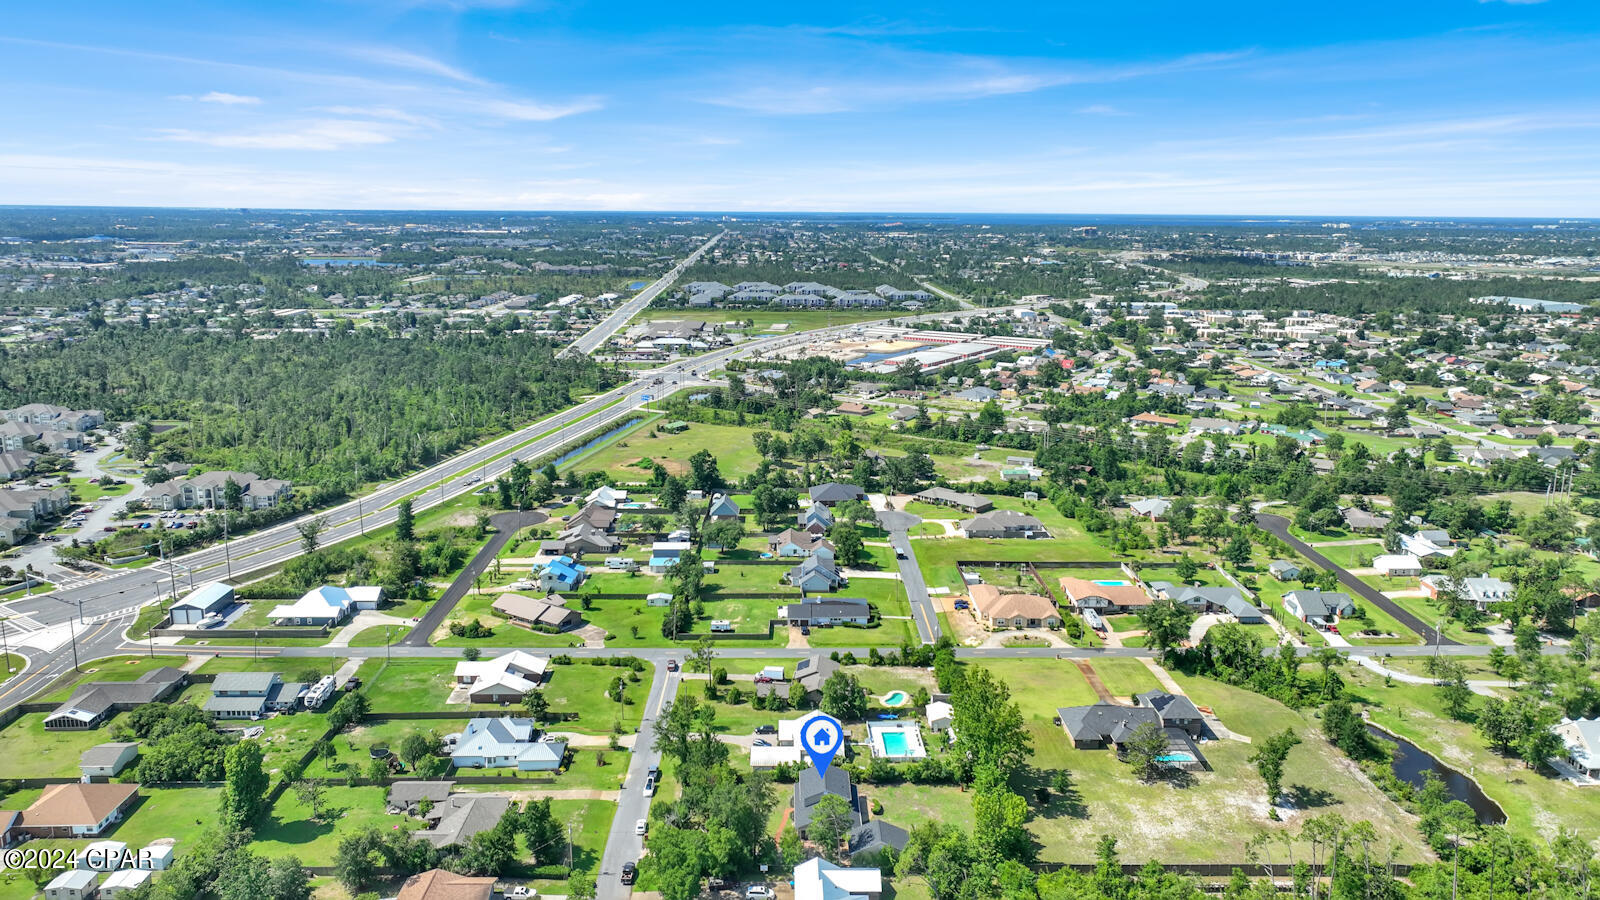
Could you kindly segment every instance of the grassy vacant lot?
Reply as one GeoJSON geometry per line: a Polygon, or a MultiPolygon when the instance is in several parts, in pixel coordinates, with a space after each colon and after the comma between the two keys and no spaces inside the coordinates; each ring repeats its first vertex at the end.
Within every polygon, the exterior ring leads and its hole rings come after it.
{"type": "Polygon", "coordinates": [[[576,467],[585,471],[600,471],[616,482],[645,482],[651,477],[650,460],[659,461],[671,474],[687,473],[689,457],[703,449],[715,455],[724,476],[740,475],[753,471],[759,460],[751,439],[752,429],[729,426],[694,423],[684,433],[673,435],[664,433],[654,434],[650,426],[631,432],[620,440],[598,449],[582,458],[576,467]]]}
{"type": "Polygon", "coordinates": [[[1355,696],[1362,700],[1374,723],[1416,744],[1449,766],[1474,777],[1483,791],[1507,812],[1509,829],[1537,841],[1554,838],[1560,826],[1588,836],[1600,831],[1600,809],[1591,790],[1577,789],[1560,780],[1527,769],[1521,762],[1500,757],[1489,749],[1470,722],[1455,721],[1445,714],[1436,687],[1397,683],[1386,687],[1381,675],[1351,666],[1345,676],[1355,696]]]}
{"type": "MultiPolygon", "coordinates": [[[[269,857],[294,855],[305,865],[331,865],[338,842],[342,837],[368,825],[374,825],[387,832],[394,826],[413,829],[423,826],[420,821],[386,814],[384,806],[387,788],[376,786],[352,787],[329,785],[325,790],[326,811],[322,822],[310,821],[310,810],[301,802],[294,791],[286,791],[263,820],[257,824],[253,849],[269,857]]],[[[206,809],[214,817],[216,805],[214,800],[206,809]]]]}
{"type": "Polygon", "coordinates": [[[83,477],[69,478],[69,484],[74,500],[80,502],[92,502],[105,497],[115,497],[124,495],[131,490],[131,484],[126,481],[103,488],[96,480],[83,477]]]}

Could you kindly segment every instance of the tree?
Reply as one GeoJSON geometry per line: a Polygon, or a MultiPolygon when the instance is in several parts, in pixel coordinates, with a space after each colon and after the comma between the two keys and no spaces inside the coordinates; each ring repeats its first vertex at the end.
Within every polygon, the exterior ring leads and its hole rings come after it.
{"type": "Polygon", "coordinates": [[[402,541],[415,541],[413,503],[409,496],[401,500],[397,507],[397,514],[395,524],[395,537],[402,541]]]}
{"type": "Polygon", "coordinates": [[[1191,626],[1195,619],[1195,612],[1169,598],[1159,598],[1139,611],[1138,617],[1146,632],[1147,644],[1157,649],[1164,662],[1169,652],[1188,638],[1191,626]]]}
{"type": "Polygon", "coordinates": [[[805,849],[804,844],[797,831],[792,824],[787,824],[778,838],[778,852],[785,868],[792,870],[804,860],[805,849]]]}
{"type": "Polygon", "coordinates": [[[357,722],[368,713],[369,702],[364,694],[357,692],[347,692],[334,704],[327,717],[328,726],[336,732],[341,731],[357,722]]]}
{"type": "Polygon", "coordinates": [[[707,449],[701,449],[689,457],[690,472],[689,481],[693,488],[708,493],[723,486],[724,480],[719,470],[716,458],[707,449]]]}
{"type": "Polygon", "coordinates": [[[1237,567],[1245,566],[1250,562],[1252,551],[1252,545],[1250,539],[1242,533],[1238,533],[1224,547],[1221,553],[1223,559],[1237,567]]]}
{"type": "Polygon", "coordinates": [[[564,858],[566,847],[564,829],[553,813],[550,798],[539,798],[529,802],[521,812],[519,828],[536,863],[542,865],[555,864],[564,858]]]}
{"type": "Polygon", "coordinates": [[[596,883],[594,875],[585,870],[573,872],[569,877],[567,885],[567,895],[570,900],[595,900],[596,892],[596,883]]]}
{"type": "Polygon", "coordinates": [[[437,739],[417,731],[406,732],[399,742],[397,750],[397,755],[409,768],[415,770],[420,762],[432,756],[438,752],[440,744],[437,739]]]}
{"type": "Polygon", "coordinates": [[[691,670],[704,673],[709,675],[716,658],[716,651],[713,643],[709,638],[701,637],[689,652],[691,670]]]}
{"type": "Polygon", "coordinates": [[[1175,573],[1181,583],[1189,583],[1198,575],[1199,565],[1185,552],[1180,557],[1176,564],[1175,573]]]}
{"type": "Polygon", "coordinates": [[[220,800],[222,825],[233,830],[241,830],[250,827],[265,808],[269,779],[263,767],[263,752],[258,741],[244,740],[229,747],[225,754],[225,781],[220,800]]]}
{"type": "Polygon", "coordinates": [[[300,803],[307,808],[310,820],[316,822],[321,820],[324,809],[325,796],[323,784],[319,779],[303,779],[294,784],[293,788],[300,803]]]}
{"type": "Polygon", "coordinates": [[[1006,861],[1031,861],[1033,854],[1032,839],[1025,827],[1028,811],[1026,799],[1006,788],[1004,777],[991,768],[986,768],[978,774],[973,801],[974,818],[973,837],[979,856],[994,866],[1006,861]]]}
{"type": "Polygon", "coordinates": [[[736,548],[745,534],[743,525],[737,518],[723,520],[711,523],[702,533],[702,541],[708,547],[727,549],[736,548]]]}
{"type": "Polygon", "coordinates": [[[860,563],[865,555],[865,546],[859,530],[849,523],[836,522],[829,531],[830,540],[834,545],[838,562],[844,566],[854,566],[860,563]]]}
{"type": "Polygon", "coordinates": [[[842,722],[857,721],[865,718],[867,705],[867,696],[866,691],[854,676],[842,670],[836,670],[823,684],[820,707],[826,713],[842,722]]]}
{"type": "Polygon", "coordinates": [[[1464,721],[1470,713],[1473,694],[1466,680],[1464,665],[1452,659],[1441,659],[1437,664],[1436,682],[1441,700],[1448,715],[1457,720],[1464,721]]]}
{"type": "Polygon", "coordinates": [[[1285,729],[1284,731],[1268,737],[1247,760],[1255,765],[1266,786],[1269,804],[1275,804],[1280,793],[1285,762],[1290,751],[1302,741],[1292,729],[1285,729]]]}
{"type": "Polygon", "coordinates": [[[1031,747],[1031,741],[1019,707],[1011,698],[1009,686],[985,668],[963,667],[963,674],[951,691],[952,718],[957,737],[956,749],[965,762],[964,774],[970,775],[984,766],[1008,776],[1018,770],[1027,762],[1031,747]]]}
{"type": "Polygon", "coordinates": [[[296,529],[301,539],[301,546],[305,554],[309,555],[315,553],[318,548],[321,535],[327,528],[330,520],[325,516],[317,516],[297,524],[296,529]]]}
{"type": "Polygon", "coordinates": [[[1322,682],[1324,693],[1324,699],[1331,700],[1342,692],[1342,681],[1336,670],[1340,666],[1347,660],[1337,649],[1330,647],[1322,647],[1313,653],[1313,660],[1318,664],[1322,671],[1322,682]]]}
{"type": "Polygon", "coordinates": [[[541,724],[549,720],[549,703],[542,690],[535,687],[522,696],[521,704],[524,710],[533,721],[541,724]]]}
{"type": "Polygon", "coordinates": [[[1161,758],[1167,754],[1169,746],[1165,733],[1159,723],[1147,721],[1138,725],[1122,746],[1124,757],[1142,781],[1153,781],[1162,777],[1168,769],[1168,764],[1161,758]]]}
{"type": "Polygon", "coordinates": [[[835,794],[826,794],[812,807],[811,820],[807,828],[807,834],[829,860],[838,861],[841,856],[841,845],[855,824],[855,813],[845,799],[835,794]]]}

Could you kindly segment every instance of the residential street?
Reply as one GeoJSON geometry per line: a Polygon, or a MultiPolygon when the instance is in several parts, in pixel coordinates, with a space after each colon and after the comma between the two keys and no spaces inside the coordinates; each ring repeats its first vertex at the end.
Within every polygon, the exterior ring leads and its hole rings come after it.
{"type": "Polygon", "coordinates": [[[1456,645],[1458,642],[1443,636],[1434,629],[1378,591],[1316,551],[1313,546],[1293,536],[1287,529],[1291,521],[1284,517],[1257,512],[1256,519],[1258,526],[1284,541],[1293,549],[1315,564],[1336,574],[1340,582],[1360,597],[1388,613],[1401,623],[1421,636],[1425,645],[1456,645]]]}

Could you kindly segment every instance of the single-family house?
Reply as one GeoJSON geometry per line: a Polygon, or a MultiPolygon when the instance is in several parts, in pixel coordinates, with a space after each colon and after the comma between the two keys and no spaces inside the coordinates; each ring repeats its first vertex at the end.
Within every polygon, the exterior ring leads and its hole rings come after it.
{"type": "Polygon", "coordinates": [[[1458,549],[1453,546],[1448,532],[1437,529],[1427,529],[1408,534],[1400,534],[1399,538],[1401,545],[1405,552],[1420,559],[1426,559],[1434,557],[1450,557],[1455,555],[1458,549]]]}
{"type": "Polygon", "coordinates": [[[1381,515],[1355,507],[1349,507],[1339,510],[1347,528],[1353,531],[1364,532],[1375,532],[1384,530],[1391,523],[1391,517],[1381,515]]]}
{"type": "Polygon", "coordinates": [[[854,598],[807,598],[799,602],[783,605],[778,608],[778,617],[795,626],[821,627],[847,624],[866,626],[870,620],[870,608],[867,600],[854,598]]]}
{"type": "Polygon", "coordinates": [[[993,502],[983,495],[961,492],[941,487],[931,487],[914,495],[914,500],[935,505],[958,509],[974,514],[986,513],[994,508],[993,502]]]}
{"type": "Polygon", "coordinates": [[[408,878],[402,886],[395,900],[491,900],[495,895],[496,878],[487,876],[467,876],[436,868],[408,878]]]}
{"type": "Polygon", "coordinates": [[[812,505],[819,504],[828,507],[832,507],[844,502],[866,500],[866,495],[861,487],[851,484],[830,482],[816,485],[809,489],[809,495],[812,505]]]}
{"type": "Polygon", "coordinates": [[[509,809],[510,799],[506,797],[464,792],[448,794],[444,801],[432,806],[424,816],[428,826],[413,833],[415,837],[427,841],[436,848],[465,845],[474,835],[493,829],[509,809]]]}
{"type": "Polygon", "coordinates": [[[23,833],[35,838],[76,838],[97,836],[121,819],[138,799],[137,786],[132,784],[75,782],[46,786],[38,799],[23,811],[18,829],[23,833]]]}
{"type": "Polygon", "coordinates": [[[789,584],[807,593],[823,593],[832,592],[849,581],[835,566],[832,559],[813,555],[804,558],[800,564],[789,571],[786,577],[789,584]]]}
{"type": "Polygon", "coordinates": [[[1192,737],[1199,737],[1203,728],[1203,719],[1199,710],[1188,697],[1159,690],[1151,690],[1134,696],[1135,706],[1152,708],[1159,714],[1162,726],[1166,728],[1177,728],[1187,733],[1192,737]]]}
{"type": "Polygon", "coordinates": [[[214,718],[223,719],[256,718],[268,712],[282,712],[294,709],[310,686],[300,682],[284,682],[280,674],[273,672],[219,673],[211,686],[211,695],[204,704],[204,710],[214,718]]]}
{"type": "Polygon", "coordinates": [[[996,509],[960,523],[958,529],[969,539],[989,538],[1008,539],[1033,539],[1050,537],[1049,533],[1036,517],[1012,510],[996,509]]]}
{"type": "Polygon", "coordinates": [[[1284,607],[1289,613],[1302,621],[1309,622],[1314,619],[1319,619],[1333,623],[1337,618],[1353,614],[1355,610],[1354,602],[1348,594],[1341,592],[1330,592],[1308,589],[1303,589],[1285,593],[1282,598],[1284,607]]]}
{"type": "Polygon", "coordinates": [[[833,526],[834,518],[828,507],[819,503],[814,503],[800,511],[797,518],[799,529],[815,534],[824,534],[833,526]]]}
{"type": "Polygon", "coordinates": [[[926,706],[925,713],[928,726],[934,732],[943,733],[948,731],[953,725],[953,706],[945,701],[932,701],[926,706]]]}
{"type": "Polygon", "coordinates": [[[542,590],[550,592],[573,590],[581,584],[586,574],[586,567],[575,562],[570,556],[560,556],[546,562],[539,571],[539,584],[542,590]]]}
{"type": "Polygon", "coordinates": [[[628,492],[614,488],[608,485],[601,485],[585,497],[585,505],[597,504],[606,508],[614,509],[620,504],[628,502],[628,492]]]}
{"type": "Polygon", "coordinates": [[[62,871],[47,883],[43,893],[46,900],[96,900],[99,896],[97,874],[92,870],[73,868],[62,871]]]}
{"type": "Polygon", "coordinates": [[[1386,554],[1375,557],[1372,566],[1381,575],[1395,577],[1405,577],[1420,576],[1423,571],[1422,563],[1417,557],[1409,554],[1386,554]]]}
{"type": "Polygon", "coordinates": [[[738,521],[741,515],[741,510],[728,494],[717,494],[711,503],[708,510],[708,519],[713,522],[722,521],[738,521]]]}
{"type": "Polygon", "coordinates": [[[1133,501],[1129,505],[1130,510],[1135,514],[1153,521],[1161,521],[1166,515],[1171,506],[1171,501],[1161,498],[1147,498],[1133,501]]]}
{"type": "Polygon", "coordinates": [[[1283,560],[1278,560],[1271,563],[1268,568],[1269,573],[1279,581],[1288,581],[1300,579],[1303,570],[1299,565],[1291,561],[1283,560]]]}
{"type": "Polygon", "coordinates": [[[819,534],[797,529],[787,529],[769,538],[769,551],[773,556],[781,558],[800,558],[812,556],[819,556],[832,560],[836,551],[831,543],[819,534]]]}
{"type": "Polygon", "coordinates": [[[492,610],[512,624],[529,629],[537,628],[563,631],[580,626],[583,620],[577,611],[549,602],[513,593],[503,593],[492,603],[492,610]]]}
{"type": "Polygon", "coordinates": [[[793,875],[793,900],[878,900],[884,890],[881,869],[874,867],[839,866],[819,856],[814,857],[795,867],[793,875]]]}
{"type": "Polygon", "coordinates": [[[1421,579],[1421,586],[1430,598],[1438,600],[1444,594],[1453,589],[1465,600],[1473,604],[1481,611],[1488,611],[1492,605],[1512,601],[1515,597],[1515,586],[1505,580],[1487,575],[1457,579],[1453,585],[1450,576],[1441,573],[1427,575],[1421,579]]]}
{"type": "Polygon", "coordinates": [[[544,683],[549,673],[549,659],[518,650],[509,652],[488,660],[463,660],[456,663],[454,671],[455,684],[469,686],[469,699],[475,703],[493,703],[516,702],[525,694],[544,683]]]}
{"type": "Polygon", "coordinates": [[[1076,749],[1113,749],[1120,755],[1133,735],[1144,725],[1155,725],[1166,739],[1168,748],[1162,760],[1175,768],[1186,769],[1206,768],[1206,762],[1193,738],[1200,726],[1190,718],[1198,716],[1198,710],[1182,698],[1158,701],[1152,696],[1138,706],[1128,707],[1101,702],[1092,705],[1057,709],[1057,717],[1076,749]],[[1166,720],[1167,715],[1173,716],[1170,725],[1166,720]]]}
{"type": "Polygon", "coordinates": [[[648,569],[650,573],[659,575],[668,573],[678,562],[683,555],[692,549],[692,544],[687,541],[677,540],[655,541],[651,547],[648,569]]]}
{"type": "Polygon", "coordinates": [[[969,591],[974,613],[983,624],[992,629],[1033,628],[1046,627],[1053,628],[1061,626],[1060,613],[1052,599],[1038,595],[1019,593],[1001,593],[995,585],[977,584],[970,587],[969,591]]]}
{"type": "Polygon", "coordinates": [[[1573,720],[1564,718],[1553,730],[1562,742],[1567,760],[1570,764],[1591,779],[1600,778],[1600,718],[1594,718],[1573,720]]]}
{"type": "Polygon", "coordinates": [[[554,771],[560,767],[566,748],[565,741],[550,738],[540,739],[538,730],[531,719],[508,716],[496,718],[481,717],[470,720],[464,730],[457,736],[451,749],[452,762],[458,769],[515,767],[523,771],[554,771]]]}
{"type": "Polygon", "coordinates": [[[382,602],[385,590],[380,586],[362,586],[344,587],[325,585],[309,591],[293,603],[276,605],[268,615],[269,619],[279,626],[333,626],[341,623],[357,610],[376,610],[382,602]]]}
{"type": "Polygon", "coordinates": [[[820,692],[824,683],[838,668],[838,663],[826,655],[814,654],[803,658],[796,665],[794,681],[805,693],[820,692]]]}
{"type": "Polygon", "coordinates": [[[176,693],[187,681],[187,674],[180,669],[165,666],[144,673],[132,681],[120,682],[91,682],[80,685],[67,700],[46,716],[43,725],[47,730],[81,730],[95,727],[117,712],[126,711],[143,704],[161,701],[176,693]]]}
{"type": "Polygon", "coordinates": [[[1067,602],[1079,610],[1092,610],[1102,615],[1108,615],[1131,612],[1151,604],[1152,600],[1140,587],[1131,582],[1114,583],[1091,581],[1069,576],[1058,579],[1067,602]]]}

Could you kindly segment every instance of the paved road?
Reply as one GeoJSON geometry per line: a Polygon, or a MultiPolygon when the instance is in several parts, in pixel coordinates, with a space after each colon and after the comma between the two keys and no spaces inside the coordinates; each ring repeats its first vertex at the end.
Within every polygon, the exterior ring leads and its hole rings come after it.
{"type": "Polygon", "coordinates": [[[477,579],[490,565],[507,543],[523,528],[544,522],[549,518],[543,513],[535,511],[517,512],[502,512],[490,517],[490,522],[496,531],[451,584],[440,598],[429,606],[418,624],[397,643],[406,646],[427,646],[431,635],[446,619],[456,605],[474,585],[477,579]]]}
{"type": "Polygon", "coordinates": [[[665,274],[620,307],[562,351],[561,356],[573,353],[590,354],[603,345],[691,266],[728,232],[724,231],[716,235],[665,274]]]}
{"type": "Polygon", "coordinates": [[[900,511],[882,510],[877,513],[878,522],[887,530],[891,547],[897,552],[897,564],[922,644],[934,644],[941,634],[937,608],[931,599],[915,556],[914,543],[909,539],[908,531],[922,521],[920,517],[900,511]]]}
{"type": "MultiPolygon", "coordinates": [[[[668,672],[662,657],[657,657],[649,694],[609,836],[604,849],[596,889],[597,900],[612,900],[628,896],[632,889],[620,883],[620,874],[623,863],[639,860],[643,849],[643,838],[635,834],[637,820],[648,818],[651,799],[644,796],[644,784],[648,770],[660,763],[660,755],[654,748],[654,726],[664,707],[676,696],[680,673],[668,672]]],[[[681,651],[669,651],[673,658],[680,658],[681,651]]]]}
{"type": "Polygon", "coordinates": [[[1362,598],[1387,612],[1403,625],[1411,629],[1421,636],[1430,649],[1434,645],[1455,645],[1459,643],[1440,634],[1432,627],[1398,605],[1378,591],[1316,551],[1312,546],[1292,535],[1288,529],[1290,522],[1287,518],[1265,513],[1256,513],[1257,525],[1282,540],[1313,563],[1335,573],[1340,582],[1362,598]]]}

